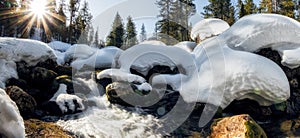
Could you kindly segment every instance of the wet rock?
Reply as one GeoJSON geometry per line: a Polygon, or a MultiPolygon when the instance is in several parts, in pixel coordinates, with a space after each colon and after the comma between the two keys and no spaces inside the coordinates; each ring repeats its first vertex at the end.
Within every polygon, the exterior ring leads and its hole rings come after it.
{"type": "Polygon", "coordinates": [[[212,134],[211,132],[211,137],[214,138],[222,138],[226,137],[227,138],[236,137],[261,138],[267,138],[266,134],[262,128],[248,115],[247,115],[243,114],[245,115],[239,115],[231,117],[227,117],[220,119],[215,120],[215,121],[211,126],[212,134]]]}
{"type": "Polygon", "coordinates": [[[54,70],[59,76],[65,75],[72,76],[72,67],[68,66],[57,65],[54,70]]]}
{"type": "Polygon", "coordinates": [[[273,120],[269,123],[261,124],[261,127],[264,128],[265,132],[266,132],[268,137],[273,138],[291,137],[300,137],[300,118],[290,119],[285,117],[281,117],[273,120]]]}
{"type": "Polygon", "coordinates": [[[6,88],[6,91],[7,93],[10,97],[16,104],[17,105],[19,110],[22,117],[26,119],[26,118],[30,118],[33,114],[37,106],[37,104],[34,98],[27,93],[25,92],[20,88],[16,86],[10,86],[6,88]]]}
{"type": "Polygon", "coordinates": [[[17,86],[24,90],[25,91],[27,91],[29,89],[28,85],[26,81],[22,79],[11,78],[7,80],[6,83],[6,87],[11,86],[17,86]]]}
{"type": "Polygon", "coordinates": [[[28,83],[33,85],[37,87],[38,88],[49,88],[54,80],[58,75],[54,71],[46,69],[47,68],[37,67],[33,69],[31,73],[30,80],[28,83]]]}
{"type": "Polygon", "coordinates": [[[54,123],[39,121],[41,120],[31,119],[25,121],[25,130],[28,138],[42,138],[51,137],[68,138],[72,138],[72,135],[71,135],[62,129],[63,128],[59,126],[54,123]]]}

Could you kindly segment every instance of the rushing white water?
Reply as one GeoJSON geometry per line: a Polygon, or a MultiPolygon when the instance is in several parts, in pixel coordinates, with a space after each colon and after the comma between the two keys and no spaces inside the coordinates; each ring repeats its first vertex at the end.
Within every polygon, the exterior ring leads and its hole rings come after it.
{"type": "MultiPolygon", "coordinates": [[[[79,113],[74,115],[66,116],[65,119],[60,120],[56,123],[59,125],[65,130],[73,133],[77,136],[82,137],[94,137],[98,138],[107,137],[115,138],[122,137],[161,137],[163,136],[156,131],[159,128],[160,124],[158,119],[151,115],[141,115],[139,110],[133,111],[128,111],[117,106],[111,105],[105,96],[93,96],[88,96],[91,97],[87,100],[96,102],[96,106],[92,107],[88,107],[88,109],[82,113],[79,113]]],[[[87,85],[92,88],[94,94],[96,93],[92,83],[95,83],[91,81],[86,81],[87,85]]]]}

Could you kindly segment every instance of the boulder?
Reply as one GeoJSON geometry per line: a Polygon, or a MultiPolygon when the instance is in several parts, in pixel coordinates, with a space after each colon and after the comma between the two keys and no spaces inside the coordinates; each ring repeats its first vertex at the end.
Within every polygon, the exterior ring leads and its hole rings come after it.
{"type": "Polygon", "coordinates": [[[5,89],[7,94],[9,95],[11,99],[15,102],[19,109],[20,113],[23,118],[30,118],[33,114],[36,108],[37,104],[34,98],[27,93],[25,92],[20,88],[16,86],[10,86],[5,89]]]}
{"type": "Polygon", "coordinates": [[[28,138],[38,138],[53,137],[68,138],[72,138],[72,135],[71,135],[67,132],[63,130],[63,128],[59,126],[54,123],[48,122],[44,122],[39,120],[33,119],[29,119],[31,120],[25,120],[25,130],[28,138]]]}
{"type": "Polygon", "coordinates": [[[65,75],[72,76],[72,67],[60,65],[57,65],[54,70],[59,76],[65,75]]]}
{"type": "Polygon", "coordinates": [[[227,117],[220,119],[215,120],[213,124],[211,126],[211,130],[212,132],[210,137],[213,138],[222,138],[226,137],[230,138],[233,137],[256,138],[267,138],[266,134],[262,128],[248,115],[244,114],[243,115],[239,115],[230,117],[227,117]]]}
{"type": "Polygon", "coordinates": [[[38,88],[46,88],[44,87],[48,88],[50,84],[51,85],[54,80],[58,75],[54,71],[46,69],[47,68],[37,67],[33,69],[30,77],[30,81],[29,83],[36,86],[38,88]]]}

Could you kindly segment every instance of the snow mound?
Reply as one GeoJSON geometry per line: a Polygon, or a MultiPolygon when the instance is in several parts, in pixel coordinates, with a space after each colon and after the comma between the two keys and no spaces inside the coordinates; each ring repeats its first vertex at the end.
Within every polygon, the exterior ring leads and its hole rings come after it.
{"type": "Polygon", "coordinates": [[[264,48],[273,47],[273,45],[277,47],[285,47],[285,43],[296,43],[297,47],[300,47],[299,38],[300,40],[300,23],[293,19],[285,16],[274,14],[256,14],[252,15],[246,16],[239,20],[230,28],[226,31],[220,35],[220,39],[224,39],[229,47],[238,50],[252,52],[258,51],[260,49],[264,48]],[[282,44],[280,45],[277,44],[282,44]]]}
{"type": "Polygon", "coordinates": [[[86,53],[81,51],[76,51],[73,57],[77,58],[70,65],[78,70],[79,70],[85,66],[88,66],[94,68],[98,68],[102,69],[105,68],[109,68],[114,64],[115,58],[116,58],[124,51],[116,47],[107,47],[100,49],[92,48],[88,47],[90,48],[86,53]],[[78,53],[79,55],[76,54],[78,53]]]}
{"type": "Polygon", "coordinates": [[[220,19],[212,18],[208,18],[210,19],[204,19],[199,22],[193,26],[193,27],[191,31],[191,37],[194,41],[198,36],[201,41],[202,41],[206,39],[207,38],[218,35],[225,31],[226,30],[230,27],[228,23],[220,19]]]}
{"type": "Polygon", "coordinates": [[[130,68],[133,69],[146,76],[148,73],[148,71],[157,65],[170,67],[172,71],[175,67],[179,68],[184,67],[188,67],[189,62],[192,62],[192,59],[191,54],[182,49],[177,47],[165,46],[162,45],[158,46],[154,46],[151,44],[141,44],[130,48],[123,52],[120,56],[118,62],[118,64],[122,70],[127,70],[125,71],[130,72],[130,68]],[[189,60],[188,62],[184,60],[189,60]],[[181,58],[184,57],[186,58],[181,58]]]}
{"type": "Polygon", "coordinates": [[[132,83],[141,84],[145,83],[146,81],[144,78],[137,75],[131,74],[128,72],[123,71],[119,69],[109,69],[105,70],[101,72],[97,75],[97,79],[100,80],[100,79],[109,78],[113,80],[113,81],[124,82],[128,82],[132,83]]]}
{"type": "Polygon", "coordinates": [[[47,44],[54,50],[56,50],[62,52],[66,52],[69,47],[70,49],[71,45],[71,44],[66,43],[59,41],[53,41],[47,44]]]}
{"type": "Polygon", "coordinates": [[[57,58],[56,62],[58,63],[56,64],[63,65],[65,62],[65,53],[63,52],[59,52],[61,51],[54,50],[54,53],[57,58]]]}
{"type": "Polygon", "coordinates": [[[224,108],[235,99],[241,99],[248,98],[257,101],[260,105],[267,106],[276,103],[286,101],[290,95],[289,83],[285,74],[277,64],[268,59],[258,55],[246,52],[233,50],[226,46],[222,41],[216,38],[211,41],[204,42],[194,50],[195,57],[198,67],[198,72],[191,78],[182,85],[180,92],[186,102],[201,102],[210,103],[218,106],[219,105],[224,108]]]}
{"type": "Polygon", "coordinates": [[[56,60],[56,57],[51,48],[46,44],[45,43],[33,40],[22,39],[10,38],[5,38],[1,37],[0,40],[0,58],[5,59],[8,61],[15,61],[13,62],[25,61],[29,66],[33,66],[40,62],[46,61],[47,59],[51,59],[56,60]]]}
{"type": "Polygon", "coordinates": [[[185,41],[181,42],[180,42],[177,44],[173,46],[178,47],[189,52],[192,52],[197,45],[195,42],[185,41]]]}
{"type": "Polygon", "coordinates": [[[64,84],[60,84],[60,86],[58,90],[55,94],[50,100],[50,101],[54,101],[59,107],[62,112],[63,113],[67,113],[69,109],[70,110],[73,112],[86,109],[85,108],[85,106],[83,104],[83,100],[77,96],[75,95],[73,95],[67,94],[67,86],[64,84]]]}
{"type": "Polygon", "coordinates": [[[290,50],[285,50],[283,51],[282,62],[281,60],[282,65],[286,66],[293,69],[294,68],[296,68],[300,66],[300,48],[296,48],[298,49],[290,50]]]}
{"type": "Polygon", "coordinates": [[[16,105],[10,98],[3,89],[0,88],[0,125],[0,135],[3,135],[4,137],[13,138],[25,138],[25,129],[23,119],[20,114],[18,109],[16,105]]]}
{"type": "Polygon", "coordinates": [[[81,44],[78,44],[74,45],[68,49],[65,53],[65,60],[66,62],[70,62],[71,60],[71,62],[78,59],[88,59],[91,55],[95,54],[97,50],[96,49],[91,47],[87,45],[81,44]]]}
{"type": "Polygon", "coordinates": [[[5,88],[5,83],[8,79],[13,78],[18,78],[18,74],[16,70],[16,64],[12,61],[7,61],[4,59],[0,59],[0,88],[5,88]]]}
{"type": "Polygon", "coordinates": [[[161,46],[168,46],[166,44],[160,41],[154,40],[147,40],[142,42],[138,44],[141,44],[139,45],[143,44],[148,45],[161,46]]]}

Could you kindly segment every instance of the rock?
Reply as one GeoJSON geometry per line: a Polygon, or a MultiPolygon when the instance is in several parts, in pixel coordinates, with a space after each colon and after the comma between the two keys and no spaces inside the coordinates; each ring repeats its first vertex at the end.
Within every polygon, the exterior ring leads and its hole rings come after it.
{"type": "Polygon", "coordinates": [[[215,121],[211,126],[212,133],[211,134],[211,138],[224,138],[224,137],[228,138],[235,137],[254,138],[267,138],[266,134],[262,128],[248,115],[244,114],[245,115],[239,115],[231,117],[227,117],[220,119],[215,120],[215,121]]]}
{"type": "Polygon", "coordinates": [[[17,86],[25,91],[28,91],[29,89],[29,87],[26,81],[22,79],[11,78],[7,80],[6,83],[6,87],[13,86],[17,86]]]}
{"type": "Polygon", "coordinates": [[[85,94],[90,94],[91,90],[92,91],[87,85],[84,81],[85,81],[85,79],[77,78],[65,75],[61,76],[60,76],[56,78],[55,79],[56,83],[61,84],[65,84],[67,87],[67,93],[70,94],[76,94],[74,93],[80,94],[87,95],[85,94]]]}
{"type": "Polygon", "coordinates": [[[0,88],[0,138],[2,134],[2,137],[6,138],[21,138],[25,137],[25,131],[23,119],[20,114],[17,106],[15,102],[10,99],[10,98],[4,90],[0,88]]]}
{"type": "Polygon", "coordinates": [[[27,83],[32,84],[36,86],[38,87],[36,88],[46,88],[44,87],[48,88],[50,84],[51,85],[54,80],[58,75],[54,71],[46,69],[47,68],[37,67],[33,69],[30,77],[30,82],[27,83]]]}
{"type": "Polygon", "coordinates": [[[120,96],[125,96],[125,95],[129,96],[134,94],[134,92],[132,86],[131,87],[130,83],[122,82],[112,82],[114,83],[110,84],[106,87],[106,95],[109,101],[114,104],[117,104],[125,106],[133,106],[129,104],[120,98],[120,96]]]}
{"type": "Polygon", "coordinates": [[[72,136],[65,131],[59,126],[54,123],[39,121],[41,120],[31,119],[29,120],[25,120],[25,130],[28,138],[40,138],[53,137],[68,138],[72,138],[72,136]]]}
{"type": "Polygon", "coordinates": [[[68,66],[57,65],[54,70],[59,76],[65,75],[72,76],[72,67],[68,66]]]}
{"type": "Polygon", "coordinates": [[[300,119],[299,117],[294,119],[290,119],[280,116],[282,117],[277,118],[273,120],[269,123],[261,124],[261,127],[264,128],[264,129],[267,134],[267,136],[272,138],[273,137],[281,138],[282,137],[300,137],[300,119]]]}
{"type": "Polygon", "coordinates": [[[30,118],[33,114],[36,108],[37,104],[34,98],[27,93],[25,92],[20,88],[16,86],[10,86],[6,88],[6,91],[7,93],[10,97],[16,104],[17,105],[19,110],[22,117],[26,119],[26,118],[30,118]]]}

